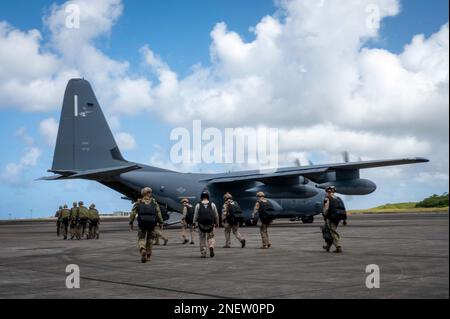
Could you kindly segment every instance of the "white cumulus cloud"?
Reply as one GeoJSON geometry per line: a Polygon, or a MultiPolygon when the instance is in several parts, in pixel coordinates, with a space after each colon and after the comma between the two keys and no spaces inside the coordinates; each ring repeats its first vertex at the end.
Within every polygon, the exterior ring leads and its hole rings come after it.
{"type": "Polygon", "coordinates": [[[136,148],[136,142],[134,137],[132,134],[123,132],[119,132],[115,134],[115,139],[118,145],[119,149],[124,150],[132,150],[136,148]]]}
{"type": "Polygon", "coordinates": [[[53,118],[48,118],[40,122],[39,126],[39,130],[41,134],[44,138],[47,144],[52,147],[55,146],[58,130],[58,125],[57,121],[53,118]]]}

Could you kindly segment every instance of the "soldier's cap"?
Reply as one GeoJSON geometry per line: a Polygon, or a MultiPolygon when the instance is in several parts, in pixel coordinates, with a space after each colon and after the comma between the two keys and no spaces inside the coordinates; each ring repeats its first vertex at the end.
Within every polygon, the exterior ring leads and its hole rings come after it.
{"type": "Polygon", "coordinates": [[[265,196],[264,192],[257,192],[256,196],[259,197],[265,197],[265,196]]]}
{"type": "Polygon", "coordinates": [[[225,193],[223,197],[224,201],[226,201],[230,199],[232,199],[232,195],[231,194],[227,192],[228,193],[225,193]]]}
{"type": "Polygon", "coordinates": [[[73,206],[77,206],[77,202],[73,202],[73,206]]]}
{"type": "Polygon", "coordinates": [[[151,194],[152,193],[152,189],[150,187],[146,187],[141,190],[141,195],[143,196],[147,194],[151,194]]]}
{"type": "Polygon", "coordinates": [[[84,202],[83,201],[79,201],[78,204],[78,205],[82,206],[80,205],[84,205],[84,202]]]}
{"type": "Polygon", "coordinates": [[[206,191],[202,192],[202,193],[200,198],[203,199],[208,199],[209,201],[209,193],[206,191]]]}
{"type": "Polygon", "coordinates": [[[59,205],[59,209],[62,209],[64,207],[60,206],[59,205]]]}
{"type": "Polygon", "coordinates": [[[91,208],[95,208],[95,204],[92,203],[89,207],[91,208]]]}
{"type": "Polygon", "coordinates": [[[336,192],[336,190],[335,186],[331,186],[333,185],[326,187],[325,191],[327,192],[331,191],[332,192],[336,192]]]}
{"type": "Polygon", "coordinates": [[[183,198],[181,199],[181,203],[185,204],[183,203],[189,203],[189,199],[187,198],[183,198]]]}
{"type": "Polygon", "coordinates": [[[64,204],[63,208],[68,208],[68,205],[66,204],[64,204]]]}

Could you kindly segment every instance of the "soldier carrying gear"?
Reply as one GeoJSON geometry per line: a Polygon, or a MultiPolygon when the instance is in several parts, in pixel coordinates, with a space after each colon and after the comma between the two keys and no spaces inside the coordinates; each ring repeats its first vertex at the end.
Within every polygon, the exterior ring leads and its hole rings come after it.
{"type": "Polygon", "coordinates": [[[184,197],[181,201],[182,205],[183,203],[182,218],[182,232],[183,244],[187,244],[189,242],[188,238],[186,234],[187,229],[189,229],[190,237],[190,244],[194,244],[194,225],[193,221],[194,215],[194,207],[190,204],[188,199],[184,197]]]}
{"type": "Polygon", "coordinates": [[[73,206],[70,210],[69,223],[70,221],[70,230],[71,240],[75,237],[78,239],[80,239],[78,235],[77,228],[77,227],[79,220],[79,215],[78,211],[77,202],[73,202],[73,206]]]}
{"type": "Polygon", "coordinates": [[[262,242],[262,249],[267,249],[271,247],[271,244],[268,233],[268,228],[274,219],[274,216],[269,213],[272,209],[269,202],[265,197],[265,195],[263,192],[259,192],[255,195],[257,196],[257,200],[254,207],[252,215],[252,220],[259,218],[260,224],[260,231],[262,242]]]}
{"type": "Polygon", "coordinates": [[[324,200],[323,213],[325,224],[322,229],[324,239],[326,243],[323,247],[328,253],[333,244],[336,248],[335,253],[342,253],[342,248],[340,244],[340,236],[337,231],[338,226],[341,220],[343,220],[346,226],[346,218],[347,218],[345,206],[341,198],[335,195],[336,190],[334,186],[330,186],[326,188],[327,195],[324,200]]]}
{"type": "Polygon", "coordinates": [[[68,208],[67,204],[64,204],[63,209],[62,209],[60,214],[61,222],[61,227],[63,235],[63,239],[66,240],[67,238],[68,229],[70,218],[70,211],[68,208]]]}
{"type": "Polygon", "coordinates": [[[89,207],[89,238],[94,239],[99,239],[99,229],[100,219],[98,210],[95,208],[95,204],[91,204],[89,207]]]}
{"type": "Polygon", "coordinates": [[[55,214],[56,220],[57,231],[57,235],[58,237],[60,236],[61,222],[61,212],[63,208],[62,206],[59,206],[59,208],[56,212],[55,214]]]}
{"type": "Polygon", "coordinates": [[[215,257],[214,250],[215,243],[214,234],[214,227],[218,227],[219,221],[219,216],[217,210],[216,205],[209,200],[209,195],[206,191],[201,194],[201,201],[195,205],[194,216],[193,222],[197,225],[199,229],[200,249],[202,258],[206,258],[207,246],[209,247],[210,257],[215,257]]]}
{"type": "Polygon", "coordinates": [[[89,220],[89,211],[84,205],[83,201],[79,201],[78,204],[79,208],[78,206],[79,221],[77,226],[77,230],[78,238],[79,239],[85,236],[86,236],[86,239],[89,239],[89,235],[86,228],[87,228],[89,220]]]}
{"type": "Polygon", "coordinates": [[[158,223],[162,225],[163,221],[159,205],[152,196],[152,191],[150,187],[146,187],[141,190],[142,198],[135,202],[133,206],[129,224],[130,230],[133,230],[133,224],[137,214],[138,226],[138,245],[141,258],[141,262],[146,263],[150,258],[152,253],[153,241],[156,237],[155,228],[158,223]]]}
{"type": "Polygon", "coordinates": [[[222,220],[224,225],[225,237],[225,245],[223,248],[231,248],[231,230],[233,233],[240,242],[241,244],[241,248],[245,248],[246,241],[244,237],[239,233],[239,227],[241,222],[243,222],[242,211],[237,202],[233,200],[233,196],[229,193],[224,194],[224,204],[222,210],[222,220]]]}

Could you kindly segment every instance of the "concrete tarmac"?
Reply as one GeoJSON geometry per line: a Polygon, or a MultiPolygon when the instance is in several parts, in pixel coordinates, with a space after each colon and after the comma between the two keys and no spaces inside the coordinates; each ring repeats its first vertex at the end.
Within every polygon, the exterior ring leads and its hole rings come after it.
{"type": "Polygon", "coordinates": [[[434,213],[418,214],[403,214],[355,215],[349,217],[349,226],[338,228],[342,238],[343,254],[326,253],[322,248],[323,244],[319,227],[323,223],[318,215],[314,224],[304,224],[300,222],[276,221],[269,231],[273,248],[262,250],[259,229],[255,227],[242,227],[241,232],[247,239],[247,248],[241,249],[238,241],[233,237],[231,249],[224,249],[224,228],[216,229],[216,254],[214,258],[201,259],[197,239],[195,245],[182,245],[179,226],[164,230],[170,239],[167,246],[156,246],[150,263],[141,264],[137,246],[137,231],[129,232],[127,221],[104,221],[100,226],[100,240],[64,240],[56,237],[56,227],[50,222],[0,224],[0,298],[223,298],[436,298],[449,298],[449,213],[434,213]],[[367,289],[366,284],[366,267],[369,263],[378,265],[381,273],[379,289],[367,289]],[[71,263],[80,267],[80,289],[66,289],[66,267],[71,263]]]}

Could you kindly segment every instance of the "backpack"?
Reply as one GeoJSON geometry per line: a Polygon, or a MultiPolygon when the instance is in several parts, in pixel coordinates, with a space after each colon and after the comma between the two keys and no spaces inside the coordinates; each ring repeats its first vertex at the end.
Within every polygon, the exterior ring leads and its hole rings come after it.
{"type": "Polygon", "coordinates": [[[333,243],[333,239],[331,234],[331,230],[329,229],[328,224],[325,223],[325,225],[320,227],[321,229],[323,238],[328,245],[331,245],[333,243]]]}
{"type": "Polygon", "coordinates": [[[258,214],[259,218],[263,223],[268,224],[272,222],[275,218],[274,214],[270,213],[273,209],[268,201],[264,202],[265,201],[258,201],[259,203],[259,207],[258,214]]]}
{"type": "Polygon", "coordinates": [[[228,204],[228,212],[226,220],[231,226],[237,225],[243,222],[242,210],[239,205],[236,201],[230,201],[232,202],[228,204]]]}
{"type": "Polygon", "coordinates": [[[213,211],[211,202],[210,202],[206,205],[200,202],[199,204],[199,208],[198,212],[197,221],[199,228],[202,232],[206,232],[208,233],[212,231],[214,227],[215,219],[214,213],[213,211]]]}
{"type": "Polygon", "coordinates": [[[157,205],[153,200],[148,204],[143,201],[139,202],[137,212],[138,210],[138,221],[139,227],[144,228],[153,228],[156,226],[157,222],[157,205]]]}
{"type": "Polygon", "coordinates": [[[99,213],[97,209],[92,208],[89,210],[90,216],[90,220],[93,221],[98,221],[99,219],[99,213]]]}
{"type": "Polygon", "coordinates": [[[329,208],[329,213],[330,219],[334,222],[340,222],[341,220],[345,220],[347,219],[347,215],[345,206],[341,198],[337,197],[336,198],[332,198],[330,201],[329,208]]]}
{"type": "Polygon", "coordinates": [[[79,218],[84,222],[86,222],[88,220],[89,216],[89,212],[87,208],[83,206],[80,206],[78,209],[79,218]]]}
{"type": "Polygon", "coordinates": [[[194,212],[194,208],[190,205],[188,205],[187,207],[186,205],[187,211],[185,218],[185,221],[187,225],[192,225],[193,223],[194,212]]]}

